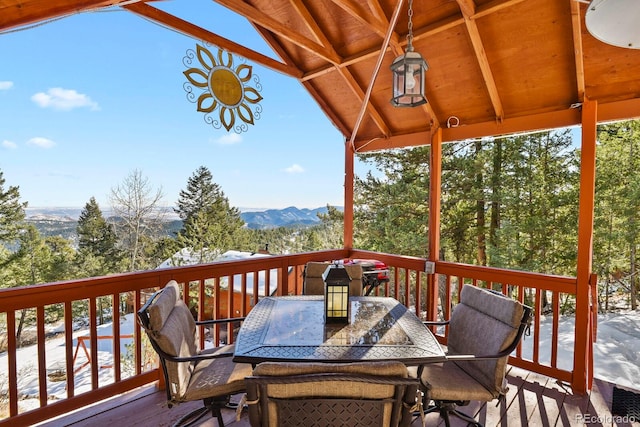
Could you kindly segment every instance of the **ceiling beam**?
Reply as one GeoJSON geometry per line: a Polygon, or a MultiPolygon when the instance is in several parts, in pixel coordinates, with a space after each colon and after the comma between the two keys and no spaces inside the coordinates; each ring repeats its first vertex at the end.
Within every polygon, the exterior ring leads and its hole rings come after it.
{"type": "MultiPolygon", "coordinates": [[[[564,110],[530,114],[525,116],[513,118],[505,118],[502,123],[490,121],[443,129],[443,142],[453,142],[476,138],[508,136],[523,133],[565,128],[576,126],[580,126],[582,122],[580,108],[569,108],[564,110]]],[[[414,136],[425,141],[425,145],[430,143],[429,136],[433,129],[429,131],[416,130],[368,141],[356,140],[354,145],[358,153],[407,147],[415,144],[415,140],[411,140],[414,136]]],[[[640,118],[640,98],[635,98],[598,105],[598,123],[604,123],[608,122],[640,118]]]]}
{"type": "Polygon", "coordinates": [[[132,12],[182,33],[195,39],[209,42],[221,48],[236,54],[278,72],[283,73],[292,77],[301,78],[302,72],[296,68],[287,64],[282,63],[236,43],[168,13],[141,2],[124,5],[122,7],[132,12]]]}
{"type": "MultiPolygon", "coordinates": [[[[296,10],[300,15],[304,23],[320,44],[326,46],[328,50],[338,56],[333,47],[332,43],[326,36],[305,5],[299,0],[291,0],[296,10]]],[[[365,92],[347,67],[340,67],[334,66],[350,88],[352,92],[361,103],[365,102],[365,92]]],[[[369,103],[367,110],[372,119],[380,131],[385,134],[389,134],[389,129],[385,121],[377,109],[373,105],[369,103]]]]}
{"type": "Polygon", "coordinates": [[[583,57],[582,34],[582,21],[580,7],[580,3],[575,0],[568,0],[571,4],[571,11],[573,40],[575,60],[575,64],[578,102],[583,102],[585,94],[584,55],[583,57]]]}
{"type": "Polygon", "coordinates": [[[19,2],[8,7],[4,6],[0,1],[0,30],[4,31],[7,30],[37,23],[41,23],[84,12],[115,6],[128,0],[42,0],[38,2],[19,2]]]}
{"type": "MultiPolygon", "coordinates": [[[[369,19],[369,15],[361,5],[348,0],[332,0],[334,4],[335,4],[341,8],[355,19],[366,25],[370,28],[382,39],[384,39],[386,35],[388,27],[388,23],[378,19],[376,23],[369,19]]],[[[391,39],[397,42],[398,38],[397,34],[392,34],[391,39]]]]}
{"type": "Polygon", "coordinates": [[[494,13],[503,9],[508,8],[526,0],[494,0],[477,7],[474,15],[474,19],[478,19],[487,15],[494,13]]]}
{"type": "Polygon", "coordinates": [[[490,97],[497,121],[501,122],[504,118],[504,111],[501,99],[495,81],[478,28],[477,21],[473,18],[476,13],[475,3],[471,0],[456,0],[462,13],[467,30],[485,83],[486,88],[490,97]]]}
{"type": "Polygon", "coordinates": [[[287,26],[261,12],[257,9],[246,3],[232,0],[213,0],[217,3],[243,16],[256,25],[273,32],[319,57],[333,64],[340,64],[341,58],[336,54],[325,47],[307,38],[300,35],[287,26]]]}
{"type": "MultiPolygon", "coordinates": [[[[453,142],[476,138],[505,136],[523,133],[575,126],[581,124],[581,115],[580,110],[575,108],[559,111],[542,113],[514,118],[506,118],[500,123],[494,120],[462,126],[442,129],[442,142],[453,142]]],[[[392,149],[415,145],[415,140],[411,141],[414,135],[422,135],[417,139],[424,139],[425,145],[430,144],[430,139],[426,137],[434,130],[421,132],[417,130],[394,135],[388,138],[384,138],[368,141],[356,141],[355,146],[359,152],[363,152],[392,149]]],[[[598,113],[600,117],[600,105],[598,113]]]]}

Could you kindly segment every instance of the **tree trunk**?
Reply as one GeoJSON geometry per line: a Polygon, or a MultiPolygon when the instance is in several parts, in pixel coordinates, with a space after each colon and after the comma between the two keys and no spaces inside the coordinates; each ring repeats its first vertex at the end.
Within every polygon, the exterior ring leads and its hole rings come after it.
{"type": "Polygon", "coordinates": [[[629,290],[630,288],[630,301],[632,310],[636,310],[637,306],[636,292],[637,288],[637,281],[635,264],[636,254],[636,245],[632,243],[631,250],[631,258],[630,262],[631,266],[630,283],[629,290]]]}
{"type": "MultiPolygon", "coordinates": [[[[478,166],[476,169],[475,185],[478,196],[476,203],[476,218],[477,240],[477,261],[479,265],[486,266],[487,262],[486,255],[486,249],[485,228],[486,224],[485,215],[485,206],[482,169],[478,166]]],[[[482,145],[481,141],[475,141],[475,151],[477,162],[478,165],[482,149],[482,145]]]]}
{"type": "Polygon", "coordinates": [[[17,327],[16,332],[16,342],[18,347],[21,347],[21,335],[23,328],[25,320],[26,314],[26,309],[22,309],[20,312],[20,316],[17,327]]]}
{"type": "Polygon", "coordinates": [[[497,232],[500,227],[500,215],[501,193],[502,152],[502,141],[498,139],[495,143],[495,147],[493,159],[493,171],[491,179],[492,195],[491,201],[490,222],[489,239],[490,245],[494,248],[498,247],[497,232]]]}

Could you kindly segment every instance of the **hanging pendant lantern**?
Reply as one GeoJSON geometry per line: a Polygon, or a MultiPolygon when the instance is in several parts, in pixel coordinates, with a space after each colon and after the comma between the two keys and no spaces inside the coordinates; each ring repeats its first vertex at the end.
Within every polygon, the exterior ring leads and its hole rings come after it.
{"type": "Polygon", "coordinates": [[[408,13],[409,19],[408,24],[407,47],[405,54],[399,56],[395,59],[390,67],[393,75],[393,96],[391,100],[392,105],[399,107],[413,107],[425,104],[427,101],[425,94],[425,74],[428,69],[428,65],[422,56],[417,52],[415,52],[412,43],[413,38],[412,29],[412,18],[413,14],[412,5],[412,0],[410,0],[408,13]]]}

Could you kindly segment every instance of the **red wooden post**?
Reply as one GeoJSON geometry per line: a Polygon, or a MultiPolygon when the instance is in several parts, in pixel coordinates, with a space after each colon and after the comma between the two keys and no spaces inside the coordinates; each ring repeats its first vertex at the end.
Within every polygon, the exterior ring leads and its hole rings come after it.
{"type": "Polygon", "coordinates": [[[578,239],[576,289],[576,297],[574,367],[572,386],[576,393],[586,393],[589,388],[589,379],[593,371],[592,349],[590,316],[590,281],[592,262],[595,186],[597,119],[597,102],[585,99],[582,106],[582,135],[581,168],[579,202],[578,239]]]}
{"type": "MultiPolygon", "coordinates": [[[[441,192],[442,154],[442,129],[438,128],[432,135],[430,150],[430,163],[429,214],[428,238],[429,260],[435,263],[439,260],[440,244],[440,226],[441,192]]],[[[427,297],[427,319],[432,321],[437,320],[438,306],[438,282],[436,274],[427,274],[427,281],[428,292],[427,297]]]]}
{"type": "Polygon", "coordinates": [[[345,141],[345,166],[344,189],[344,249],[350,250],[353,249],[353,232],[354,198],[354,161],[355,153],[352,145],[349,141],[345,141]]]}

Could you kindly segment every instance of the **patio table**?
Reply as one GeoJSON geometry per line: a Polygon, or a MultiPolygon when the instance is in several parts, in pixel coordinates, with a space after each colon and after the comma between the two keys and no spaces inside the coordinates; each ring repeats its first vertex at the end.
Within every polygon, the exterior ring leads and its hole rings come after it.
{"type": "Polygon", "coordinates": [[[378,361],[402,361],[406,366],[445,361],[445,353],[432,333],[413,312],[397,300],[387,297],[364,296],[350,298],[351,310],[349,324],[324,323],[324,297],[320,295],[299,296],[265,297],[249,312],[238,333],[233,361],[256,364],[266,361],[306,362],[310,361],[333,362],[378,361]]]}

